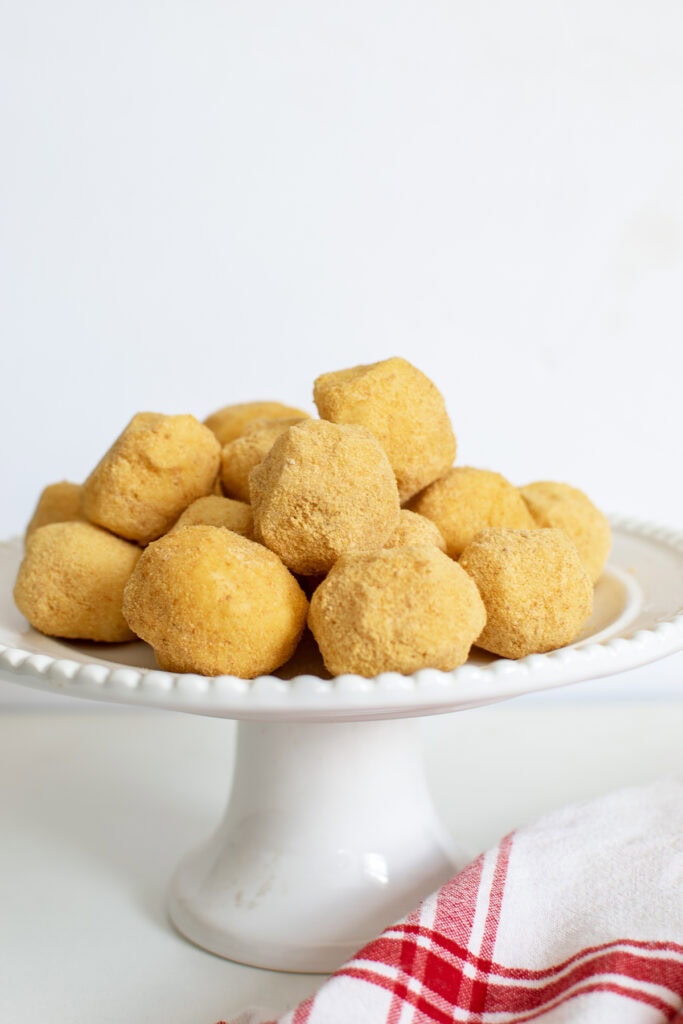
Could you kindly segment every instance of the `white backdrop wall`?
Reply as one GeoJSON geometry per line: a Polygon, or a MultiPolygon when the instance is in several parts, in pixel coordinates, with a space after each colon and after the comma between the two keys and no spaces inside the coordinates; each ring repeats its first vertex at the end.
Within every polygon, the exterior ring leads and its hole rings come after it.
{"type": "Polygon", "coordinates": [[[40,487],[56,478],[82,479],[132,414],[140,409],[205,414],[230,401],[274,396],[311,408],[311,380],[323,371],[401,353],[425,370],[445,392],[460,444],[459,461],[501,470],[517,483],[554,476],[583,486],[603,507],[682,526],[680,459],[683,298],[683,6],[675,0],[525,0],[476,3],[459,0],[345,0],[344,4],[281,0],[121,0],[114,5],[97,0],[0,0],[0,297],[2,485],[0,535],[22,531],[40,487]]]}

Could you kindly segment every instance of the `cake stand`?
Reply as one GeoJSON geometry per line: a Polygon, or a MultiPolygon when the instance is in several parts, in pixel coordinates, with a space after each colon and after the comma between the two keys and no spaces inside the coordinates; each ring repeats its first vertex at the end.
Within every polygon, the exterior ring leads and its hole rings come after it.
{"type": "Polygon", "coordinates": [[[631,669],[683,649],[683,534],[616,517],[610,563],[596,586],[594,614],[573,646],[512,662],[474,652],[468,663],[450,674],[428,668],[408,677],[389,672],[370,680],[351,675],[329,678],[312,643],[306,644],[279,674],[248,681],[226,676],[212,678],[159,672],[145,644],[102,645],[67,643],[34,633],[12,604],[11,590],[21,556],[21,541],[0,544],[0,671],[13,681],[57,693],[239,720],[232,790],[223,821],[205,843],[182,861],[170,886],[169,913],[178,930],[195,943],[222,956],[256,966],[292,971],[330,972],[464,864],[464,857],[438,820],[425,782],[416,717],[467,709],[520,695],[631,669]]]}

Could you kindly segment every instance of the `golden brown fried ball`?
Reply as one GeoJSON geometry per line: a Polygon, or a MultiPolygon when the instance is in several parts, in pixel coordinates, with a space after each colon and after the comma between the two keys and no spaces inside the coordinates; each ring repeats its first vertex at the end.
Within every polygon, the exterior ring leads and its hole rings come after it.
{"type": "Polygon", "coordinates": [[[263,461],[276,439],[290,427],[304,421],[300,417],[276,419],[261,419],[252,421],[246,426],[243,434],[223,447],[221,459],[221,481],[223,492],[227,495],[245,502],[250,501],[249,478],[251,471],[263,461]]]}
{"type": "Polygon", "coordinates": [[[425,667],[452,670],[466,661],[471,646],[484,628],[486,617],[484,606],[473,581],[457,564],[432,545],[420,547],[397,548],[342,556],[310,599],[309,626],[318,643],[327,669],[333,674],[355,673],[369,678],[387,670],[408,674],[425,667]]]}
{"type": "Polygon", "coordinates": [[[210,675],[230,674],[249,679],[274,670],[291,658],[305,625],[308,602],[295,580],[273,552],[229,530],[211,526],[190,526],[162,538],[145,549],[124,593],[124,614],[132,629],[152,646],[161,669],[210,675]]]}
{"type": "Polygon", "coordinates": [[[432,521],[421,515],[406,509],[401,509],[397,528],[391,535],[383,547],[388,548],[418,546],[433,544],[442,551],[446,551],[446,543],[438,528],[432,521]]]}
{"type": "Polygon", "coordinates": [[[611,532],[608,519],[592,502],[583,491],[563,483],[542,481],[533,483],[520,488],[520,492],[537,526],[558,528],[563,530],[575,544],[591,579],[595,584],[603,569],[611,547],[611,532]]]}
{"type": "Polygon", "coordinates": [[[248,538],[252,538],[253,530],[253,516],[251,508],[248,504],[228,498],[210,495],[196,500],[184,511],[168,533],[174,533],[183,528],[196,525],[207,525],[226,528],[248,538]]]}
{"type": "Polygon", "coordinates": [[[398,524],[399,504],[396,482],[386,454],[373,434],[361,426],[343,426],[320,420],[308,420],[290,428],[278,438],[262,463],[252,471],[250,482],[255,538],[276,553],[289,568],[300,574],[311,575],[327,572],[342,553],[382,547],[398,524]]]}
{"type": "Polygon", "coordinates": [[[34,512],[25,532],[26,541],[34,531],[42,526],[57,522],[85,521],[80,507],[81,493],[81,485],[65,481],[46,486],[40,496],[34,512]]]}
{"type": "Polygon", "coordinates": [[[456,441],[441,393],[425,375],[405,359],[395,357],[384,361],[320,375],[314,383],[314,401],[322,418],[339,424],[359,424],[371,430],[385,449],[396,476],[401,504],[445,472],[453,463],[456,452],[456,441]]]}
{"type": "Polygon", "coordinates": [[[486,627],[477,641],[479,647],[503,657],[517,659],[533,653],[543,653],[566,645],[575,639],[592,610],[593,586],[575,547],[563,531],[552,529],[516,530],[493,528],[482,531],[467,547],[460,558],[460,564],[477,585],[487,611],[486,627]]]}
{"type": "Polygon", "coordinates": [[[84,514],[92,522],[128,539],[145,544],[167,532],[187,506],[200,497],[212,492],[220,461],[220,446],[210,430],[190,415],[167,416],[154,413],[140,413],[134,417],[84,483],[81,503],[84,514]]]}
{"type": "Polygon", "coordinates": [[[27,541],[25,557],[20,567],[14,591],[16,605],[34,628],[47,635],[73,639],[113,642],[127,641],[134,638],[122,614],[123,590],[141,554],[138,547],[89,523],[74,521],[48,524],[35,530],[27,541]]]}
{"type": "Polygon", "coordinates": [[[491,471],[466,467],[455,467],[429,486],[410,503],[410,509],[426,517],[435,523],[446,541],[446,551],[453,558],[458,558],[470,541],[482,530],[489,527],[506,527],[512,529],[532,529],[535,524],[518,490],[501,475],[491,471]]]}
{"type": "Polygon", "coordinates": [[[206,426],[214,433],[219,442],[223,446],[243,434],[250,421],[265,418],[272,420],[277,419],[299,419],[309,418],[309,414],[297,408],[286,405],[276,401],[254,401],[225,406],[212,414],[204,421],[206,426]]]}

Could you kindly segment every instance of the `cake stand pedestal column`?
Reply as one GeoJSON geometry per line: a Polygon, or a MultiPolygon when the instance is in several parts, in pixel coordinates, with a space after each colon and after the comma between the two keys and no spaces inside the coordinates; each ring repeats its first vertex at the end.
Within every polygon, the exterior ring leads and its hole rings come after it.
{"type": "Polygon", "coordinates": [[[238,728],[233,788],[223,821],[210,839],[182,862],[171,883],[169,913],[178,930],[193,942],[226,958],[261,967],[300,972],[331,972],[385,927],[412,909],[419,900],[447,880],[464,863],[437,817],[425,780],[416,719],[325,724],[280,722],[240,722],[238,728]]]}

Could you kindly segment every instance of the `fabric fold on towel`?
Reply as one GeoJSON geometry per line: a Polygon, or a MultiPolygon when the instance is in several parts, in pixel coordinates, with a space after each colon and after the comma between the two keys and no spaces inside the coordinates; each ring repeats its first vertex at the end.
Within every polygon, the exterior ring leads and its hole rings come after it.
{"type": "Polygon", "coordinates": [[[231,1019],[230,1024],[516,1024],[533,1020],[545,1024],[683,1024],[683,777],[627,789],[546,815],[537,823],[512,833],[425,900],[413,912],[368,944],[298,1007],[279,1017],[252,1010],[231,1019]]]}

